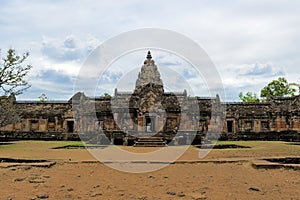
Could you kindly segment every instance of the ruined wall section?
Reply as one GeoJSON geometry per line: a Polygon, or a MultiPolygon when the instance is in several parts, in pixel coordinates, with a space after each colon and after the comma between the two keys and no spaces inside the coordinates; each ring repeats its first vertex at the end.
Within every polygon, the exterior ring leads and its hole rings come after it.
{"type": "Polygon", "coordinates": [[[59,138],[64,137],[60,134],[63,133],[74,132],[74,129],[70,126],[73,125],[73,116],[71,106],[68,102],[15,102],[13,105],[20,116],[20,120],[16,123],[7,125],[7,126],[1,128],[1,132],[6,132],[11,134],[7,136],[18,138],[41,138],[45,137],[50,138],[59,138]],[[67,123],[70,121],[71,123],[67,123]]]}
{"type": "Polygon", "coordinates": [[[259,104],[255,103],[229,103],[231,104],[227,104],[226,121],[228,122],[224,124],[224,131],[228,133],[251,132],[257,132],[270,131],[269,128],[269,122],[271,106],[269,103],[263,103],[259,104]]]}
{"type": "Polygon", "coordinates": [[[222,132],[226,111],[226,105],[225,105],[221,103],[218,95],[215,96],[217,97],[213,98],[196,97],[197,103],[198,101],[199,111],[199,116],[198,133],[204,136],[208,133],[211,135],[219,135],[220,132],[222,132]]]}
{"type": "Polygon", "coordinates": [[[74,115],[75,124],[74,128],[77,133],[83,134],[91,132],[98,132],[101,130],[113,130],[117,128],[113,118],[111,107],[111,97],[106,97],[92,98],[86,97],[84,93],[78,93],[71,98],[73,115],[74,115]]]}
{"type": "Polygon", "coordinates": [[[300,129],[300,95],[295,97],[281,98],[269,98],[266,102],[262,103],[228,103],[227,105],[226,120],[223,132],[230,135],[247,134],[252,135],[257,138],[261,137],[277,139],[282,134],[294,134],[299,133],[300,129]]]}

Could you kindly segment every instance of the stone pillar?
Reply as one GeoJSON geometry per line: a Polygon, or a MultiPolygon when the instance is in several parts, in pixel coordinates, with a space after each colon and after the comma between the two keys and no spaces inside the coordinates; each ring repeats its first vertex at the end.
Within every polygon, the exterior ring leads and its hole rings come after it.
{"type": "Polygon", "coordinates": [[[142,116],[138,116],[138,120],[137,118],[138,122],[137,121],[138,126],[137,129],[138,131],[139,132],[144,132],[145,130],[144,117],[142,116]]]}
{"type": "Polygon", "coordinates": [[[111,138],[110,145],[114,145],[114,137],[112,136],[111,138]]]}
{"type": "Polygon", "coordinates": [[[186,144],[188,145],[192,143],[192,140],[191,136],[187,135],[185,135],[186,139],[186,144]]]}
{"type": "Polygon", "coordinates": [[[128,137],[126,136],[124,137],[123,138],[123,146],[128,146],[128,137]]]}
{"type": "Polygon", "coordinates": [[[254,120],[253,124],[254,122],[254,131],[256,132],[260,132],[261,130],[261,125],[260,120],[254,120]]]}
{"type": "Polygon", "coordinates": [[[31,124],[30,119],[25,119],[25,126],[24,130],[26,131],[30,131],[30,128],[31,124]]]}

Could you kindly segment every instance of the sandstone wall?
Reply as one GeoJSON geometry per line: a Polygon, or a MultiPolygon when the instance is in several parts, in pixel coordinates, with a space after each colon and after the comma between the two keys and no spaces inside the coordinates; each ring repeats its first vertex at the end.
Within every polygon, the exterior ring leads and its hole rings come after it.
{"type": "MultiPolygon", "coordinates": [[[[212,132],[221,130],[222,134],[231,136],[238,135],[250,135],[251,137],[255,134],[271,136],[282,133],[300,133],[300,96],[288,98],[277,98],[271,99],[264,103],[220,103],[218,98],[205,98],[187,97],[185,94],[174,96],[167,94],[161,97],[161,104],[167,111],[163,118],[156,117],[154,122],[157,127],[157,131],[161,130],[170,131],[174,130],[176,126],[180,126],[180,129],[189,131],[196,130],[200,133],[204,134],[210,131],[212,132]],[[188,101],[197,101],[200,113],[196,114],[191,112],[195,110],[189,106],[188,101]],[[178,105],[184,105],[182,108],[178,105]]],[[[6,132],[29,133],[61,133],[66,134],[70,133],[99,132],[100,130],[109,131],[144,131],[146,123],[144,116],[137,113],[138,105],[139,100],[128,109],[131,94],[118,94],[117,97],[92,99],[84,96],[80,98],[84,103],[76,108],[72,107],[72,101],[66,102],[16,102],[14,105],[20,114],[21,120],[17,123],[8,125],[0,129],[2,133],[6,132]],[[73,115],[77,116],[75,121],[73,115]],[[95,115],[91,115],[93,111],[95,115]]]]}

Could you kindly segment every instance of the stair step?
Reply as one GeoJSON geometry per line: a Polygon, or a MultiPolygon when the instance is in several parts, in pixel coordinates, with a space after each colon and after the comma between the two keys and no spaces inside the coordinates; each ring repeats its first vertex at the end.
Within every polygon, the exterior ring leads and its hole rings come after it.
{"type": "Polygon", "coordinates": [[[168,145],[161,145],[163,144],[157,145],[159,144],[154,145],[150,145],[146,144],[148,145],[143,145],[135,144],[134,147],[165,147],[168,145]]]}
{"type": "Polygon", "coordinates": [[[163,142],[163,140],[151,139],[152,140],[148,139],[150,140],[139,140],[137,141],[144,142],[144,141],[147,142],[163,142]]]}
{"type": "Polygon", "coordinates": [[[167,145],[164,143],[137,143],[133,145],[135,146],[133,147],[163,147],[167,145]]]}
{"type": "Polygon", "coordinates": [[[152,145],[165,145],[165,143],[161,142],[135,142],[135,144],[144,145],[149,145],[147,144],[152,145]]]}
{"type": "Polygon", "coordinates": [[[153,139],[162,140],[162,138],[160,137],[138,137],[138,139],[143,140],[153,139]]]}
{"type": "Polygon", "coordinates": [[[141,137],[136,140],[138,141],[135,141],[134,147],[163,147],[168,145],[166,143],[163,139],[159,137],[141,137]]]}

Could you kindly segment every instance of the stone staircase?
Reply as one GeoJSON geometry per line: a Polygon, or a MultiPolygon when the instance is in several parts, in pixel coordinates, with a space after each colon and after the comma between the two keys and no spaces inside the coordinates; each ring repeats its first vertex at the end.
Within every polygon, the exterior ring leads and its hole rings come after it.
{"type": "Polygon", "coordinates": [[[163,147],[167,146],[166,142],[160,137],[139,137],[135,142],[134,147],[163,147]]]}

